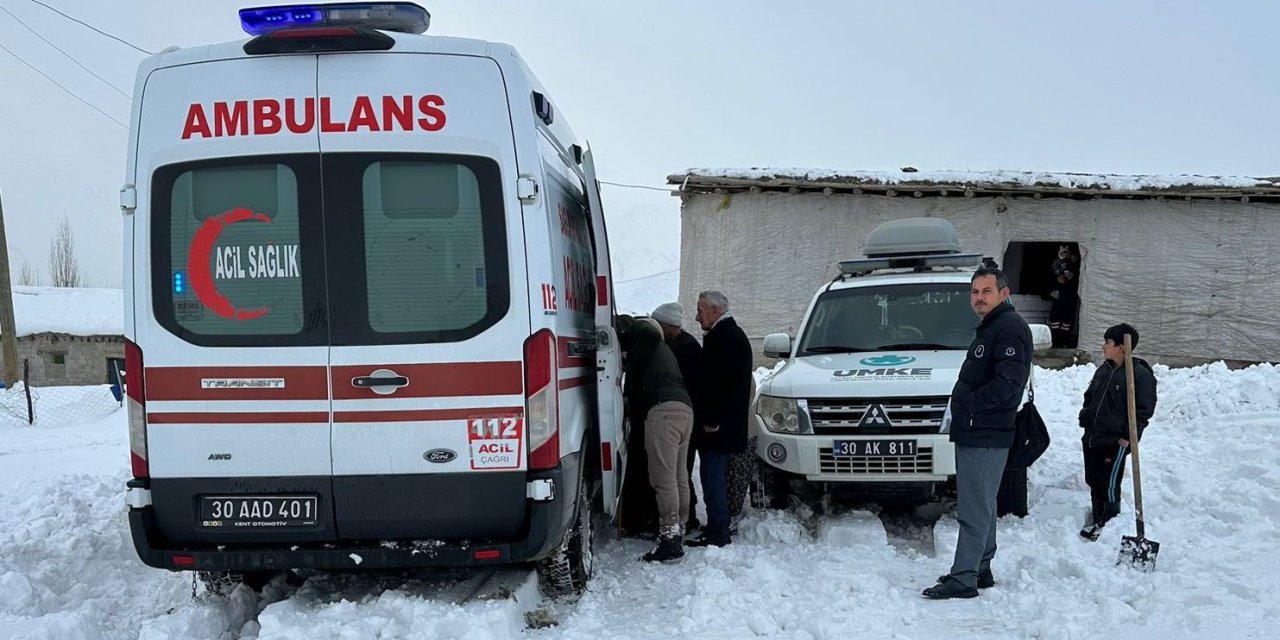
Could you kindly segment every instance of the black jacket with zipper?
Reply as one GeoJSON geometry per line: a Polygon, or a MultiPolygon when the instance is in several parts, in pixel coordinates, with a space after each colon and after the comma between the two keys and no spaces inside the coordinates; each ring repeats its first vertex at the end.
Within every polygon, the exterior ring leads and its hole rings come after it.
{"type": "Polygon", "coordinates": [[[1030,372],[1033,347],[1029,325],[1014,309],[1012,304],[1007,301],[994,309],[980,322],[952,392],[950,440],[960,446],[1008,448],[1014,441],[1014,422],[1030,372]]]}
{"type": "MultiPolygon", "coordinates": [[[[1123,365],[1118,366],[1106,360],[1096,371],[1084,395],[1084,401],[1079,416],[1079,424],[1084,430],[1084,441],[1091,447],[1115,446],[1120,438],[1129,439],[1127,379],[1123,365]]],[[[1157,382],[1151,367],[1147,362],[1139,358],[1133,358],[1134,366],[1136,416],[1139,438],[1153,415],[1157,400],[1157,382]]]]}
{"type": "Polygon", "coordinates": [[[738,453],[747,450],[749,409],[753,379],[751,345],[745,333],[731,316],[723,318],[703,337],[703,355],[699,380],[695,387],[698,391],[697,413],[699,422],[695,427],[693,440],[698,449],[729,453],[738,453]]]}

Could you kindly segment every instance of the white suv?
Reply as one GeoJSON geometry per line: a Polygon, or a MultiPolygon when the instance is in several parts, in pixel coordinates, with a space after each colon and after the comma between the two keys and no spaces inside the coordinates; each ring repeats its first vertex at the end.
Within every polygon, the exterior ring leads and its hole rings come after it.
{"type": "MultiPolygon", "coordinates": [[[[975,333],[977,318],[969,305],[970,276],[984,262],[980,254],[962,254],[954,227],[943,219],[922,218],[887,222],[867,236],[866,259],[840,262],[841,275],[815,293],[794,343],[788,334],[771,334],[764,339],[765,356],[786,359],[785,365],[763,384],[754,409],[760,432],[757,447],[766,502],[780,508],[797,484],[823,483],[822,490],[854,493],[878,502],[889,500],[926,500],[943,492],[955,473],[954,446],[949,442],[947,413],[951,391],[975,333]]],[[[1048,345],[1048,327],[1033,325],[1037,349],[1048,345]]]]}

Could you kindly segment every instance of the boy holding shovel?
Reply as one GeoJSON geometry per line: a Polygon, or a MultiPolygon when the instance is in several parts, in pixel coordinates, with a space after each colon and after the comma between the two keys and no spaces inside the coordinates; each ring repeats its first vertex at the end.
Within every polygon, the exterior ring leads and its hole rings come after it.
{"type": "MultiPolygon", "coordinates": [[[[1124,475],[1125,457],[1129,454],[1128,397],[1125,367],[1125,340],[1126,334],[1135,348],[1138,342],[1138,331],[1128,324],[1119,324],[1106,330],[1102,347],[1105,360],[1098,368],[1084,396],[1083,406],[1079,415],[1079,424],[1084,430],[1082,441],[1086,484],[1091,488],[1092,516],[1079,533],[1082,538],[1092,541],[1098,539],[1102,527],[1120,511],[1120,490],[1124,475]]],[[[1153,415],[1157,400],[1157,383],[1150,365],[1142,359],[1132,358],[1137,423],[1139,438],[1153,415]]]]}

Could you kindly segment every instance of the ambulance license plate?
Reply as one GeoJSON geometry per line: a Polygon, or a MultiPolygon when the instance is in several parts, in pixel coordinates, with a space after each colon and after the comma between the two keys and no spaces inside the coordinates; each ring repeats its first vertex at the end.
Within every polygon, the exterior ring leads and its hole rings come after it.
{"type": "Polygon", "coordinates": [[[316,496],[202,496],[198,525],[205,529],[269,529],[313,527],[318,525],[318,501],[316,496]]]}
{"type": "Polygon", "coordinates": [[[835,440],[833,448],[833,455],[837,457],[876,456],[915,456],[917,451],[917,442],[913,440],[835,440]]]}

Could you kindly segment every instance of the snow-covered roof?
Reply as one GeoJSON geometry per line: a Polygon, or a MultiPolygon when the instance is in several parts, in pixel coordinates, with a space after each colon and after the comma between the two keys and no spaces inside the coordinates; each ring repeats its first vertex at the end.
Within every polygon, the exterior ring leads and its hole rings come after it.
{"type": "Polygon", "coordinates": [[[824,191],[828,193],[876,193],[886,195],[942,196],[951,195],[1017,195],[1083,197],[1206,198],[1257,198],[1267,201],[1280,201],[1280,178],[1262,178],[1181,174],[1173,175],[1128,175],[1018,171],[924,171],[906,167],[897,171],[877,171],[789,168],[694,168],[668,176],[668,183],[679,186],[682,192],[731,191],[824,191]]]}
{"type": "Polygon", "coordinates": [[[13,286],[13,296],[16,333],[20,337],[43,333],[60,333],[81,336],[109,335],[114,336],[123,335],[123,291],[119,289],[93,288],[70,288],[13,286]]]}

